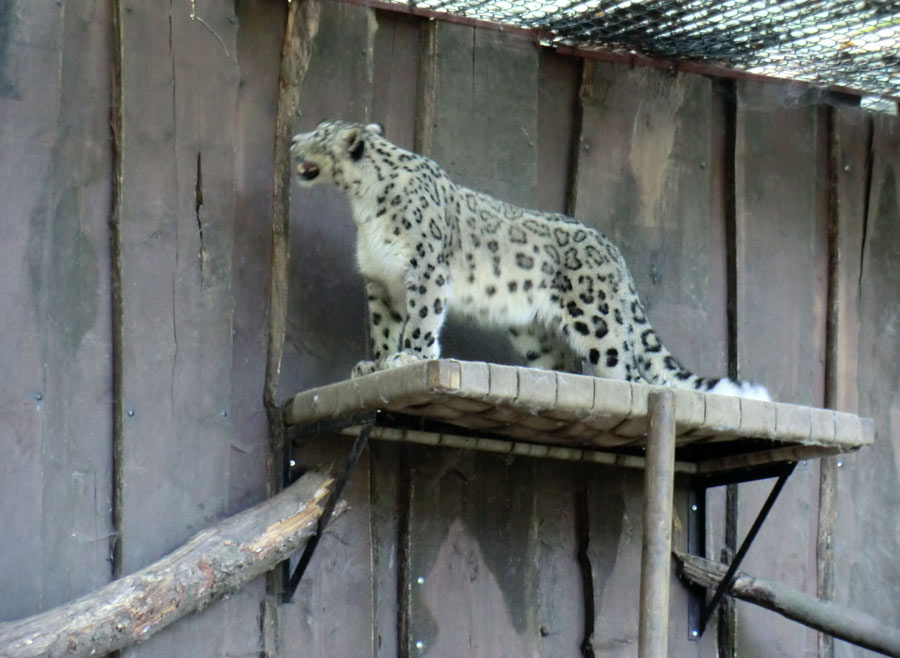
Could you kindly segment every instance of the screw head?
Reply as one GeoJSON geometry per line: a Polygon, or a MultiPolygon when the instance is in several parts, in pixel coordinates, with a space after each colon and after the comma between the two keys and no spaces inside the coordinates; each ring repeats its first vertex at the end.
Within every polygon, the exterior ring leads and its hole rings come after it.
{"type": "Polygon", "coordinates": [[[695,512],[698,511],[698,507],[696,504],[692,504],[691,507],[691,511],[695,512]]]}
{"type": "Polygon", "coordinates": [[[35,399],[38,401],[42,401],[43,397],[44,396],[40,393],[38,393],[35,395],[35,399]]]}

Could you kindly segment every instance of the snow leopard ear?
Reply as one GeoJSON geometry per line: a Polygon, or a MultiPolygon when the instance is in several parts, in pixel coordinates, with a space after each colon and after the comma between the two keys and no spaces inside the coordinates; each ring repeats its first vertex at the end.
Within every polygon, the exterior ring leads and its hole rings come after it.
{"type": "Polygon", "coordinates": [[[362,128],[356,126],[347,130],[343,136],[343,140],[348,153],[353,161],[358,161],[363,155],[365,145],[362,132],[362,128]]]}
{"type": "Polygon", "coordinates": [[[366,126],[366,129],[370,131],[379,136],[384,136],[384,128],[382,124],[377,122],[375,123],[371,123],[366,126]]]}

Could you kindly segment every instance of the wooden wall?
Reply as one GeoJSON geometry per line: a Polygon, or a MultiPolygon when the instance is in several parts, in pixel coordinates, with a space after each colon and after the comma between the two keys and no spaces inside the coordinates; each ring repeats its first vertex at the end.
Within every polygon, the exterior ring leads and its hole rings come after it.
{"type": "MultiPolygon", "coordinates": [[[[287,163],[273,161],[281,53],[288,9],[282,2],[194,3],[147,4],[122,0],[39,3],[14,0],[0,4],[0,300],[0,369],[0,620],[17,618],[68,600],[162,556],[201,528],[265,497],[272,480],[269,430],[263,408],[274,178],[287,163]]],[[[607,233],[622,247],[656,329],[685,364],[710,376],[734,371],[767,384],[779,400],[857,410],[876,419],[876,447],[857,455],[799,466],[747,559],[746,570],[845,602],[900,627],[897,562],[900,389],[900,121],[796,93],[787,83],[725,80],[559,55],[521,35],[424,20],[350,4],[304,0],[302,32],[314,34],[292,130],[309,130],[324,117],[381,121],[391,140],[434,157],[458,181],[524,205],[569,213],[607,233]]],[[[330,527],[292,605],[277,606],[265,578],[125,653],[131,656],[263,655],[360,656],[589,656],[636,656],[642,473],[597,467],[375,443],[364,457],[346,496],[351,507],[330,527]]],[[[279,396],[344,378],[366,351],[362,283],[352,264],[354,231],[346,202],[333,189],[293,190],[290,211],[290,294],[279,396]]],[[[699,643],[688,640],[685,590],[672,582],[671,656],[861,656],[867,652],[819,641],[814,633],[769,613],[738,604],[736,637],[719,644],[712,630],[699,643]]],[[[503,338],[451,323],[444,343],[447,356],[514,362],[503,338]]],[[[348,442],[329,436],[296,448],[301,467],[340,461],[348,442]]],[[[746,531],[770,484],[738,488],[738,535],[746,531]]],[[[710,552],[717,556],[726,534],[724,493],[711,500],[710,552]]],[[[674,541],[685,547],[686,489],[678,483],[674,541]]]]}

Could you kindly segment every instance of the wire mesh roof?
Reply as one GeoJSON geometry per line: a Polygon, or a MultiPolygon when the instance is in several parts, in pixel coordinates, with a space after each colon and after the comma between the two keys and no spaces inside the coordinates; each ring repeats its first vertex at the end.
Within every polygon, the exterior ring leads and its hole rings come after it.
{"type": "Polygon", "coordinates": [[[823,85],[848,87],[876,95],[900,96],[900,0],[494,0],[391,0],[398,4],[475,19],[540,30],[542,39],[555,44],[586,48],[600,48],[670,59],[684,59],[746,70],[753,73],[798,79],[823,85]]]}

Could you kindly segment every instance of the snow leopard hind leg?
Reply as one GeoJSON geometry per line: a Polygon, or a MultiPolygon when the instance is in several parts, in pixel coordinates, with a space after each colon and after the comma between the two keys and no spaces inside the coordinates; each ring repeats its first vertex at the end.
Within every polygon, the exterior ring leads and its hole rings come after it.
{"type": "Polygon", "coordinates": [[[510,341],[515,351],[523,357],[528,367],[565,372],[582,373],[581,365],[582,359],[576,356],[558,332],[538,324],[534,324],[526,326],[508,328],[510,341]]]}

